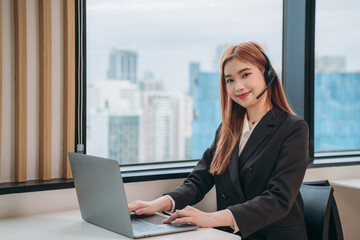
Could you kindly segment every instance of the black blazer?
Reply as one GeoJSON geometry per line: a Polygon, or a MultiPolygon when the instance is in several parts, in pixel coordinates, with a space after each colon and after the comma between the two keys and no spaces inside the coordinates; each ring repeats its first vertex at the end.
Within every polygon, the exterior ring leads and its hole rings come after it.
{"type": "Polygon", "coordinates": [[[200,201],[215,183],[216,188],[217,210],[229,209],[232,213],[240,230],[239,234],[243,239],[292,240],[307,240],[304,218],[302,198],[299,191],[309,160],[309,143],[308,126],[306,122],[297,116],[289,114],[275,107],[262,118],[253,131],[239,158],[238,155],[238,143],[233,151],[227,170],[224,174],[212,176],[208,171],[215,152],[218,134],[221,126],[217,130],[215,139],[211,147],[206,150],[202,158],[182,185],[167,194],[174,199],[176,209],[181,209],[188,205],[193,205],[200,201]]]}

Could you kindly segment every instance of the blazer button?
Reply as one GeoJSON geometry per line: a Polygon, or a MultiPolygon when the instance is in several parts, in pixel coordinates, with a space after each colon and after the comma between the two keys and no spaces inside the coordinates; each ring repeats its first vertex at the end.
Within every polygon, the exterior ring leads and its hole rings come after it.
{"type": "Polygon", "coordinates": [[[222,197],[226,200],[228,199],[227,195],[223,194],[222,193],[222,197]]]}
{"type": "Polygon", "coordinates": [[[253,168],[251,166],[249,169],[250,174],[251,173],[253,172],[253,168]]]}

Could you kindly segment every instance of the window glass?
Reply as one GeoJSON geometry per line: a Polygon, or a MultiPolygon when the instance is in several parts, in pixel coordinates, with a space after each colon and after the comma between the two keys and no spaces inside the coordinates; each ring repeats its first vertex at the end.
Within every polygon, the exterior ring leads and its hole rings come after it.
{"type": "Polygon", "coordinates": [[[359,28],[360,18],[360,1],[356,0],[337,1],[333,0],[316,0],[315,67],[315,125],[314,148],[316,153],[338,151],[351,151],[360,149],[360,59],[359,55],[360,51],[360,32],[359,28]]]}
{"type": "Polygon", "coordinates": [[[271,0],[241,1],[199,0],[195,1],[185,0],[178,1],[160,0],[103,0],[87,0],[87,153],[94,155],[116,159],[122,164],[146,162],[199,159],[213,141],[215,132],[221,121],[221,113],[219,95],[220,76],[219,72],[220,60],[225,49],[231,45],[246,41],[254,41],[263,45],[275,69],[281,74],[282,52],[282,0],[271,0]]]}

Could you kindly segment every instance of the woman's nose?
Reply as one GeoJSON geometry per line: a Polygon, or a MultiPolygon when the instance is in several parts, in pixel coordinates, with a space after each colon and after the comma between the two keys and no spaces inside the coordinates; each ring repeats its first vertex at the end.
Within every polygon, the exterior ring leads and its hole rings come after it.
{"type": "Polygon", "coordinates": [[[235,84],[235,91],[240,91],[243,87],[242,83],[240,81],[236,81],[235,84]]]}

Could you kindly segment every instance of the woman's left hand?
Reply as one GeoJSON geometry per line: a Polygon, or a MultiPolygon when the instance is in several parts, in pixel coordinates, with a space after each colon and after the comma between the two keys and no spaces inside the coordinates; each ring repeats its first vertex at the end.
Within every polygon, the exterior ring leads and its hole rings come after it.
{"type": "Polygon", "coordinates": [[[226,211],[222,211],[213,213],[207,213],[190,206],[188,206],[181,210],[178,210],[167,219],[162,222],[165,223],[170,223],[174,224],[185,223],[191,223],[200,227],[206,228],[220,226],[228,226],[232,225],[233,221],[231,214],[226,211]]]}

